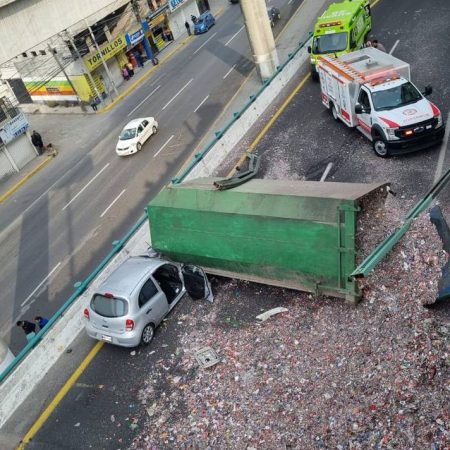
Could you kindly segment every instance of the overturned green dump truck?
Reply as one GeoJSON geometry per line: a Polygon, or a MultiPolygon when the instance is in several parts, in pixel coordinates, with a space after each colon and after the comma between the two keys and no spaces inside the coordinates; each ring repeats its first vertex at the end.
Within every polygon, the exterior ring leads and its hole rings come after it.
{"type": "Polygon", "coordinates": [[[357,284],[350,276],[356,266],[356,223],[362,205],[370,203],[370,198],[384,197],[387,192],[387,184],[324,183],[316,182],[254,179],[236,188],[219,192],[214,186],[215,178],[205,178],[166,187],[148,205],[147,212],[150,224],[152,248],[176,261],[197,264],[201,266],[209,273],[338,297],[353,301],[359,298],[357,284]]]}

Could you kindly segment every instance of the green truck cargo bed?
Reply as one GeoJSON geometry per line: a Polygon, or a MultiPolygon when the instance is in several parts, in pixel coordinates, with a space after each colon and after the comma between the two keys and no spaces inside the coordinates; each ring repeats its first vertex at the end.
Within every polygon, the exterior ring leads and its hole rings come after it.
{"type": "Polygon", "coordinates": [[[209,273],[344,298],[352,301],[358,298],[357,284],[348,277],[356,267],[355,233],[357,217],[361,200],[370,193],[385,188],[386,184],[367,184],[270,180],[254,179],[236,188],[219,192],[213,185],[215,178],[207,178],[165,187],[149,204],[147,210],[150,226],[152,247],[176,261],[200,265],[209,273]]]}

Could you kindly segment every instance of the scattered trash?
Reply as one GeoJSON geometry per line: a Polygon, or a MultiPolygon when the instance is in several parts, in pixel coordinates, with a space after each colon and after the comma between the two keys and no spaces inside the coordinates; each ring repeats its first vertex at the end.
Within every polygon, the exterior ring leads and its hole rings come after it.
{"type": "Polygon", "coordinates": [[[74,424],[74,427],[79,427],[81,425],[79,421],[78,423],[74,424]]]}
{"type": "Polygon", "coordinates": [[[69,347],[66,351],[67,355],[68,354],[72,353],[73,350],[70,348],[69,347]]]}
{"type": "Polygon", "coordinates": [[[208,368],[218,363],[220,360],[215,350],[210,347],[205,347],[195,353],[195,357],[198,363],[203,369],[208,368]]]}
{"type": "Polygon", "coordinates": [[[130,352],[131,357],[132,356],[135,356],[136,355],[136,351],[134,350],[130,352]]]}
{"type": "MultiPolygon", "coordinates": [[[[131,449],[171,448],[228,449],[338,449],[342,450],[381,449],[450,449],[450,421],[448,408],[450,369],[450,317],[433,313],[421,305],[434,302],[443,265],[447,258],[436,230],[425,214],[413,222],[410,230],[367,278],[358,281],[364,298],[355,309],[341,300],[230,279],[219,279],[215,302],[209,306],[201,302],[189,303],[189,315],[172,316],[174,321],[183,320],[183,327],[176,327],[176,347],[181,350],[155,359],[140,389],[138,401],[146,407],[131,449]],[[220,363],[211,370],[197,370],[206,361],[197,359],[196,350],[220,346],[220,363]],[[255,315],[281,306],[289,311],[278,320],[256,321],[255,315]]],[[[357,229],[364,228],[364,233],[358,233],[358,259],[362,260],[381,241],[401,224],[406,212],[411,206],[399,196],[388,196],[388,206],[384,209],[365,211],[358,220],[357,229]]]]}
{"type": "Polygon", "coordinates": [[[288,309],[283,307],[276,307],[261,314],[255,317],[257,319],[263,322],[270,318],[272,316],[280,313],[287,312],[288,312],[288,309]]]}
{"type": "Polygon", "coordinates": [[[110,419],[113,424],[115,421],[115,416],[113,415],[111,415],[110,419]]]}
{"type": "Polygon", "coordinates": [[[157,403],[156,402],[151,405],[151,406],[147,408],[147,412],[149,416],[150,417],[151,417],[155,414],[157,405],[157,403]]]}

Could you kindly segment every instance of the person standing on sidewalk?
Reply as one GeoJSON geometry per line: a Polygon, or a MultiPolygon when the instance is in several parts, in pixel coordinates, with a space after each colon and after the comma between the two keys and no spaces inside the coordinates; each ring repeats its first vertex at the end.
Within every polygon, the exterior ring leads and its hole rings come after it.
{"type": "Polygon", "coordinates": [[[34,146],[37,148],[39,156],[40,155],[42,155],[44,151],[44,147],[42,138],[40,134],[37,131],[33,130],[33,132],[31,136],[31,140],[34,146]]]}
{"type": "Polygon", "coordinates": [[[89,98],[89,103],[93,110],[94,111],[96,112],[97,110],[97,106],[96,99],[91,95],[89,98]]]}
{"type": "Polygon", "coordinates": [[[191,35],[190,25],[188,21],[186,21],[185,24],[186,29],[189,36],[191,35]]]}
{"type": "Polygon", "coordinates": [[[23,320],[25,321],[17,321],[16,325],[24,330],[28,342],[29,341],[35,336],[36,329],[36,325],[33,323],[23,320]]]}

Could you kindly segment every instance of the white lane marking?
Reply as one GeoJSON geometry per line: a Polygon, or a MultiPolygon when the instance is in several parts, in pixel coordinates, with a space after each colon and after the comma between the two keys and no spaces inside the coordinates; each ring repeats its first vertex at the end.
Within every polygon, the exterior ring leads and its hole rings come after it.
{"type": "Polygon", "coordinates": [[[58,263],[52,270],[42,281],[24,301],[22,302],[21,307],[23,307],[32,297],[42,286],[51,276],[57,269],[60,266],[61,262],[58,262],[58,263]]]}
{"type": "Polygon", "coordinates": [[[141,106],[147,99],[161,87],[161,85],[158,85],[155,89],[142,100],[136,107],[127,114],[127,116],[129,116],[141,106]]]}
{"type": "Polygon", "coordinates": [[[194,111],[194,113],[198,111],[198,110],[205,102],[209,97],[209,95],[207,95],[197,107],[194,111]]]}
{"type": "Polygon", "coordinates": [[[330,171],[333,165],[333,163],[329,162],[320,180],[320,182],[324,182],[330,171]]]}
{"type": "Polygon", "coordinates": [[[205,45],[215,36],[217,35],[217,32],[215,33],[209,38],[193,53],[194,55],[205,45]]]}
{"type": "Polygon", "coordinates": [[[450,110],[447,117],[447,125],[441,147],[438,161],[437,165],[433,184],[435,184],[441,176],[446,153],[447,146],[449,141],[450,130],[450,126],[448,125],[450,120],[450,110]]]}
{"type": "Polygon", "coordinates": [[[390,54],[392,54],[396,48],[400,41],[398,39],[394,44],[389,53],[390,54]]]}
{"type": "Polygon", "coordinates": [[[232,71],[233,71],[236,66],[236,64],[232,66],[229,70],[223,77],[224,80],[232,71]]]}
{"type": "Polygon", "coordinates": [[[66,204],[62,209],[64,211],[80,194],[97,178],[110,164],[111,163],[107,163],[88,183],[66,204]]]}
{"type": "Polygon", "coordinates": [[[173,138],[174,136],[173,134],[162,146],[155,154],[153,157],[155,158],[168,144],[173,138]]]}
{"type": "Polygon", "coordinates": [[[226,42],[225,46],[228,46],[229,43],[244,29],[245,25],[243,25],[230,39],[226,42]]]}
{"type": "Polygon", "coordinates": [[[192,79],[188,81],[178,92],[162,109],[163,110],[174,100],[175,100],[176,97],[181,94],[184,89],[194,80],[192,79]]]}
{"type": "Polygon", "coordinates": [[[126,189],[123,189],[121,192],[110,204],[103,212],[100,216],[102,218],[107,212],[115,203],[121,196],[125,193],[126,189]]]}
{"type": "Polygon", "coordinates": [[[289,0],[287,4],[289,5],[289,4],[293,2],[293,0],[289,0]]]}

